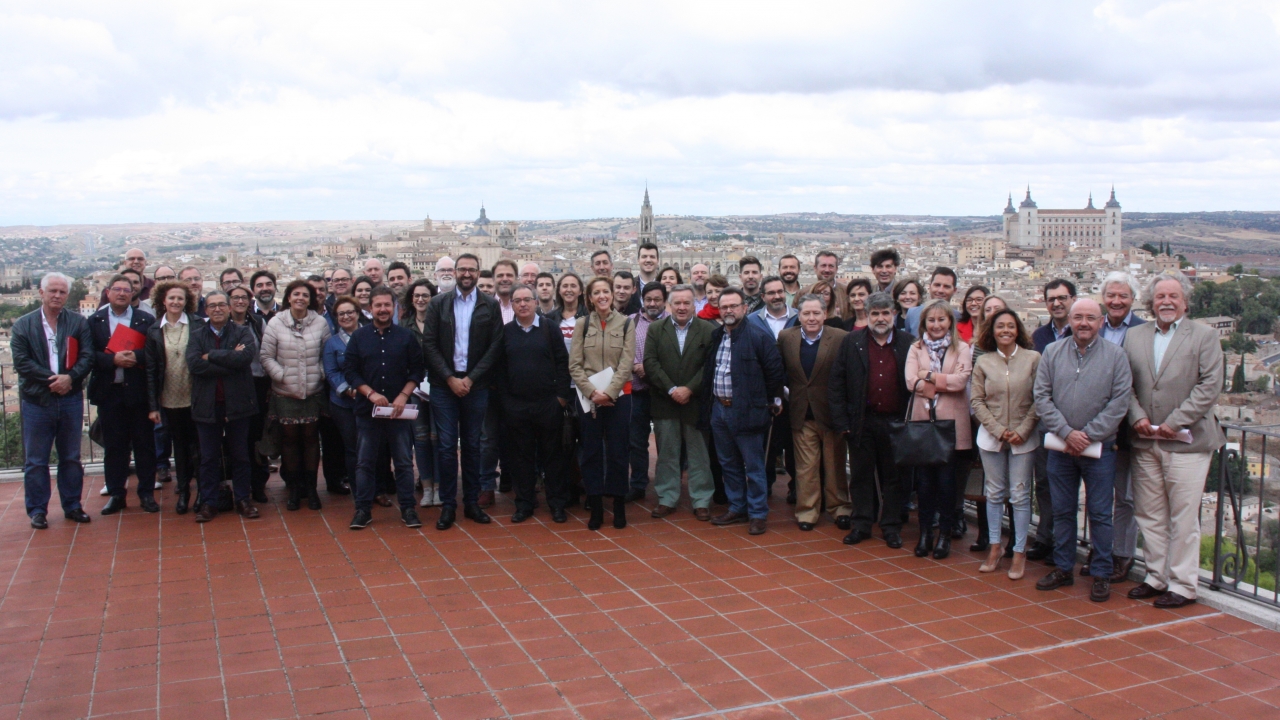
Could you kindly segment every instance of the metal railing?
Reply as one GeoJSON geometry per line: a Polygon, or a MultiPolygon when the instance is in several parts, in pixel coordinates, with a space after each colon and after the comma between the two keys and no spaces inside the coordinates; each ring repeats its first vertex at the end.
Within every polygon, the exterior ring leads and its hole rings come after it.
{"type": "Polygon", "coordinates": [[[1269,606],[1280,607],[1277,579],[1280,575],[1280,519],[1277,515],[1280,482],[1267,483],[1274,464],[1268,456],[1268,446],[1280,445],[1280,425],[1254,426],[1223,424],[1228,442],[1217,453],[1209,474],[1202,511],[1215,495],[1210,491],[1216,479],[1216,505],[1213,513],[1215,530],[1210,551],[1203,535],[1201,557],[1202,579],[1212,590],[1232,593],[1269,606]]]}
{"type": "MultiPolygon", "coordinates": [[[[0,472],[21,470],[25,459],[23,439],[23,429],[20,409],[21,405],[18,388],[17,375],[12,366],[0,364],[0,438],[0,472]]],[[[86,396],[84,400],[84,419],[81,436],[81,463],[88,464],[101,462],[102,448],[89,439],[89,428],[97,414],[97,408],[89,403],[86,396]]],[[[56,462],[51,462],[51,472],[56,471],[56,462]]]]}

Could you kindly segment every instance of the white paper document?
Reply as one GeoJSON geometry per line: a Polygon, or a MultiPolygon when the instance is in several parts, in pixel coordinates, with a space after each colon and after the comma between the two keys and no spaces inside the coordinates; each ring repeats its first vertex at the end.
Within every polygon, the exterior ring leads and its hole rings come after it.
{"type": "MultiPolygon", "coordinates": [[[[372,418],[391,418],[395,407],[388,405],[386,406],[373,406],[372,418]]],[[[418,412],[417,407],[410,405],[406,405],[397,419],[406,420],[412,420],[417,418],[418,412]]]]}
{"type": "MultiPolygon", "coordinates": [[[[1055,434],[1050,432],[1045,434],[1045,440],[1044,445],[1046,449],[1066,452],[1066,443],[1055,434]]],[[[1101,457],[1102,445],[1100,441],[1090,444],[1080,456],[1098,459],[1101,457]]]]}
{"type": "Polygon", "coordinates": [[[1170,441],[1176,441],[1188,444],[1193,443],[1193,438],[1189,430],[1185,428],[1180,431],[1172,438],[1167,438],[1156,436],[1161,426],[1153,425],[1151,434],[1139,434],[1143,439],[1170,441]]]}
{"type": "MultiPolygon", "coordinates": [[[[614,372],[611,367],[606,367],[605,369],[589,377],[588,380],[596,390],[602,391],[609,385],[613,378],[614,372]]],[[[594,409],[594,405],[588,396],[584,395],[579,388],[577,391],[581,406],[583,412],[590,412],[594,409]]]]}

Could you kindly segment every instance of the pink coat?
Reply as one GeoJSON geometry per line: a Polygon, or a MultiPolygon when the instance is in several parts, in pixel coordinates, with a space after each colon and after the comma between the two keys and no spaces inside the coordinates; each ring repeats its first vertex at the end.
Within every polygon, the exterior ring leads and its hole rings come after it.
{"type": "Polygon", "coordinates": [[[912,420],[928,420],[929,414],[926,399],[939,397],[935,415],[940,419],[950,419],[955,421],[956,439],[956,450],[966,450],[972,448],[972,428],[970,418],[970,404],[965,394],[972,368],[970,346],[962,341],[948,349],[944,359],[942,373],[934,373],[934,383],[921,381],[916,385],[920,370],[931,368],[931,362],[927,348],[918,340],[912,345],[906,361],[905,374],[908,389],[917,387],[912,416],[912,420]]]}

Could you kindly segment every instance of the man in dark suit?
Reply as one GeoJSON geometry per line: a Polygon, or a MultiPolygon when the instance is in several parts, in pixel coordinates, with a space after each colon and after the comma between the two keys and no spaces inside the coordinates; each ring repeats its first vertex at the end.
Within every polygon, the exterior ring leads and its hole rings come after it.
{"type": "Polygon", "coordinates": [[[131,451],[136,469],[139,504],[147,513],[159,512],[160,508],[154,499],[156,464],[154,425],[150,420],[144,357],[142,346],[147,332],[155,320],[154,316],[131,305],[136,295],[129,277],[119,274],[112,277],[107,286],[108,303],[90,317],[88,323],[93,343],[94,368],[89,387],[89,401],[98,408],[98,419],[103,438],[105,483],[110,497],[101,511],[104,516],[116,513],[126,508],[127,487],[131,451]],[[113,337],[119,335],[116,347],[136,347],[130,350],[107,350],[113,337]]]}
{"type": "Polygon", "coordinates": [[[853,507],[852,529],[842,542],[853,545],[871,537],[872,526],[878,519],[887,545],[892,548],[901,548],[902,510],[909,491],[900,477],[893,459],[889,431],[890,422],[904,418],[910,397],[903,373],[914,336],[894,329],[894,301],[888,293],[878,292],[867,297],[868,328],[846,334],[832,370],[828,387],[832,429],[846,436],[852,458],[851,496],[853,507]]]}
{"type": "Polygon", "coordinates": [[[826,319],[825,304],[820,295],[801,295],[799,307],[800,326],[783,330],[778,337],[778,344],[787,375],[789,429],[795,454],[795,477],[796,517],[801,531],[813,531],[824,506],[835,518],[836,526],[847,531],[851,526],[851,512],[845,463],[844,444],[840,435],[832,430],[829,410],[828,389],[830,374],[846,333],[841,329],[823,326],[826,319]]]}
{"type": "Polygon", "coordinates": [[[770,334],[745,321],[748,310],[745,293],[737,288],[727,288],[721,293],[719,306],[723,325],[714,332],[704,368],[703,387],[710,395],[700,422],[712,430],[729,504],[728,512],[712,519],[712,524],[721,525],[749,522],[749,535],[759,535],[766,531],[768,507],[765,467],[766,435],[774,415],[782,411],[781,399],[785,375],[776,344],[770,334]]]}
{"type": "Polygon", "coordinates": [[[456,521],[459,441],[461,445],[464,516],[478,523],[488,523],[492,521],[479,505],[479,478],[481,466],[480,437],[487,406],[491,376],[501,353],[502,317],[497,301],[475,289],[480,272],[479,259],[470,253],[458,256],[455,264],[456,286],[454,291],[435,296],[428,307],[423,334],[424,353],[431,389],[431,402],[437,437],[438,484],[442,508],[436,527],[440,530],[448,530],[456,521]]]}
{"type": "Polygon", "coordinates": [[[643,361],[645,373],[650,385],[651,406],[658,456],[654,477],[654,484],[659,503],[651,515],[657,519],[675,512],[681,493],[681,476],[680,463],[682,442],[687,449],[689,492],[696,519],[708,521],[714,486],[706,444],[698,427],[704,365],[716,325],[695,316],[694,289],[689,285],[677,285],[670,290],[669,303],[672,315],[655,322],[648,330],[643,361]]]}

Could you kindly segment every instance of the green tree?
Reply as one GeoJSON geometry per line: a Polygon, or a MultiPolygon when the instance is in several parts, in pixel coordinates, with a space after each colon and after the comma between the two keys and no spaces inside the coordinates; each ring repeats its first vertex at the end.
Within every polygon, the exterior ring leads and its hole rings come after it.
{"type": "Polygon", "coordinates": [[[72,283],[66,303],[66,307],[78,312],[80,302],[87,297],[88,291],[82,280],[77,279],[72,283]]]}
{"type": "Polygon", "coordinates": [[[1262,375],[1257,378],[1253,384],[1253,391],[1261,393],[1265,393],[1269,390],[1271,378],[1267,375],[1262,375]]]}
{"type": "Polygon", "coordinates": [[[1237,394],[1246,392],[1246,384],[1244,366],[1244,359],[1242,354],[1240,360],[1233,374],[1231,392],[1237,394]]]}
{"type": "Polygon", "coordinates": [[[1244,271],[1243,265],[1241,263],[1237,263],[1227,268],[1226,272],[1231,275],[1236,276],[1242,275],[1244,271]]]}
{"type": "Polygon", "coordinates": [[[1256,352],[1258,348],[1255,342],[1247,336],[1237,331],[1227,338],[1221,341],[1224,352],[1247,353],[1256,352]]]}
{"type": "MultiPolygon", "coordinates": [[[[1232,479],[1232,486],[1242,495],[1252,490],[1252,485],[1248,473],[1247,462],[1243,456],[1237,453],[1229,465],[1229,472],[1232,479]]],[[[1210,469],[1206,477],[1205,492],[1214,493],[1218,492],[1220,481],[1220,462],[1221,450],[1213,452],[1210,469]]]]}

